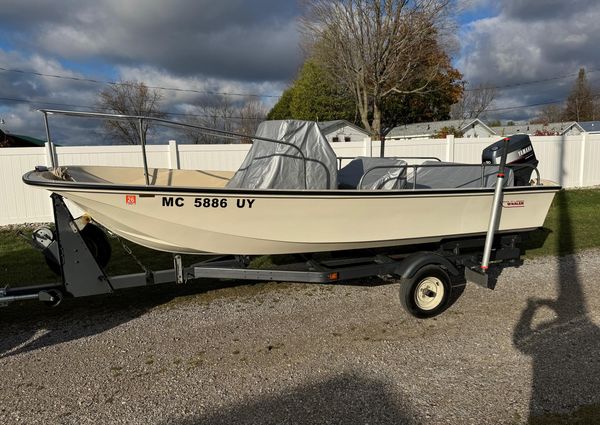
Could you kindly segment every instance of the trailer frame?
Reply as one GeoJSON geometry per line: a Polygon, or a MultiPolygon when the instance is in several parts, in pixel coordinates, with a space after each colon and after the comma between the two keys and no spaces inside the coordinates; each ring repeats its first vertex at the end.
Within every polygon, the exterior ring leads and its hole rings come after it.
{"type": "MultiPolygon", "coordinates": [[[[331,283],[375,276],[392,276],[400,279],[401,285],[415,284],[410,281],[425,267],[436,267],[453,281],[452,285],[444,288],[449,298],[453,287],[462,286],[469,280],[492,290],[496,282],[478,272],[473,272],[481,262],[481,249],[485,244],[485,239],[481,237],[445,240],[430,249],[401,253],[380,253],[373,255],[359,255],[352,253],[347,257],[322,260],[307,258],[300,262],[288,264],[276,268],[260,269],[249,268],[246,259],[232,256],[213,258],[184,266],[180,255],[173,254],[174,266],[170,269],[112,276],[107,274],[81,233],[90,220],[73,217],[60,194],[51,194],[55,226],[54,237],[42,244],[32,243],[52,262],[56,263],[60,272],[61,281],[53,284],[0,288],[0,305],[6,305],[11,302],[36,299],[52,306],[60,304],[64,297],[84,297],[112,293],[121,289],[176,283],[183,284],[195,279],[226,279],[264,281],[281,281],[315,283],[331,283]]],[[[518,245],[521,240],[521,234],[498,234],[495,239],[491,256],[492,260],[515,264],[521,257],[518,245]]],[[[429,317],[440,313],[447,306],[440,306],[439,310],[420,312],[429,317]]],[[[412,300],[402,300],[404,305],[412,300]]]]}

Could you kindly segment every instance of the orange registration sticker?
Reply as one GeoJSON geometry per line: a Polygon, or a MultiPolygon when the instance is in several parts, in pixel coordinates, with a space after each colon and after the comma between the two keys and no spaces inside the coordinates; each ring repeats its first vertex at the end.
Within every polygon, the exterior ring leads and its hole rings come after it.
{"type": "Polygon", "coordinates": [[[126,205],[136,205],[136,195],[126,195],[126,205]]]}

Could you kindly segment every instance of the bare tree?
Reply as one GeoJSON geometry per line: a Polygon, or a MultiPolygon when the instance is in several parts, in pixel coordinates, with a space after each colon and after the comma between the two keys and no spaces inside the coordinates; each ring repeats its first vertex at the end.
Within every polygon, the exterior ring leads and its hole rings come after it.
{"type": "MultiPolygon", "coordinates": [[[[238,133],[249,136],[254,135],[258,126],[265,118],[267,113],[267,109],[261,101],[252,97],[245,98],[242,103],[235,104],[226,96],[219,96],[209,104],[196,107],[196,117],[192,120],[195,124],[212,129],[238,133]]],[[[229,141],[222,135],[199,130],[190,130],[187,137],[194,143],[205,144],[226,143],[229,141]]],[[[247,142],[246,138],[240,141],[247,142]]]]}
{"type": "MultiPolygon", "coordinates": [[[[156,90],[150,89],[142,82],[125,81],[118,84],[114,84],[99,93],[98,106],[102,109],[111,113],[124,115],[147,116],[162,118],[166,115],[160,111],[160,102],[162,98],[161,94],[156,90]]],[[[115,138],[125,144],[140,144],[140,134],[146,137],[150,128],[150,122],[143,122],[141,133],[138,120],[110,120],[105,122],[108,130],[115,138]]]]}
{"type": "MultiPolygon", "coordinates": [[[[451,0],[305,0],[306,13],[301,22],[301,28],[305,38],[305,43],[311,46],[314,57],[338,81],[354,95],[363,126],[375,137],[381,133],[381,103],[383,98],[390,93],[408,94],[426,91],[438,71],[439,65],[434,58],[439,52],[439,31],[451,0]]],[[[441,63],[445,57],[439,57],[441,63]]]]}
{"type": "Polygon", "coordinates": [[[530,121],[531,124],[544,124],[546,125],[553,122],[561,122],[564,116],[564,112],[560,106],[556,104],[551,104],[545,106],[541,108],[536,118],[530,121]]]}
{"type": "MultiPolygon", "coordinates": [[[[225,131],[235,131],[236,127],[235,121],[237,112],[235,106],[227,96],[219,96],[210,103],[196,106],[194,116],[191,123],[207,128],[225,131]]],[[[210,133],[205,131],[190,129],[188,132],[188,137],[191,142],[197,144],[214,144],[227,142],[223,137],[215,133],[210,133]]]]}
{"type": "Polygon", "coordinates": [[[472,89],[468,89],[464,90],[462,99],[451,107],[451,111],[450,113],[451,119],[458,120],[467,120],[477,118],[489,108],[496,96],[496,88],[490,85],[481,84],[472,89]]]}
{"type": "Polygon", "coordinates": [[[268,110],[262,102],[255,98],[247,98],[243,106],[239,109],[240,121],[238,132],[248,136],[256,135],[256,131],[260,123],[265,120],[268,110]]]}

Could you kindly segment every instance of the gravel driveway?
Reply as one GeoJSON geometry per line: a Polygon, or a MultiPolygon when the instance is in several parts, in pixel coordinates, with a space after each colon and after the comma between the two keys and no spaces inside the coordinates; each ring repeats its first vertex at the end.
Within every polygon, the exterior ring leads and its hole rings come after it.
{"type": "Polygon", "coordinates": [[[422,321],[409,316],[399,308],[397,285],[372,281],[354,285],[266,284],[231,286],[203,292],[201,283],[124,292],[108,297],[73,300],[54,310],[30,302],[0,310],[0,423],[139,424],[222,424],[369,423],[451,424],[521,423],[546,412],[569,412],[580,406],[600,403],[600,251],[594,250],[561,259],[547,257],[526,262],[522,267],[502,270],[495,292],[469,285],[458,301],[439,318],[422,321]]]}

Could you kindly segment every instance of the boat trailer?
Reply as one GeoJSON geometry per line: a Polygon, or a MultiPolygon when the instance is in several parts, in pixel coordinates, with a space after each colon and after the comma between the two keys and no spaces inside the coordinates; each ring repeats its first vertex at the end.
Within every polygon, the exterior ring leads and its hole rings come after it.
{"type": "MultiPolygon", "coordinates": [[[[73,218],[61,195],[51,194],[56,231],[45,228],[39,229],[33,234],[32,244],[44,254],[49,265],[61,278],[60,282],[52,284],[10,288],[0,288],[0,306],[16,301],[29,300],[39,300],[50,306],[57,306],[66,297],[83,297],[111,293],[120,289],[148,286],[169,283],[183,284],[191,280],[202,278],[317,283],[330,283],[375,276],[392,276],[400,279],[400,302],[411,315],[423,318],[435,316],[447,308],[450,302],[452,291],[464,286],[468,280],[490,289],[494,289],[495,281],[488,278],[487,270],[479,271],[482,255],[481,248],[489,245],[488,261],[509,261],[514,265],[520,258],[519,243],[522,239],[520,234],[496,235],[492,232],[493,241],[487,241],[482,237],[443,241],[431,250],[407,253],[349,257],[322,261],[312,259],[275,268],[263,269],[248,268],[249,262],[247,257],[234,256],[214,258],[184,267],[180,254],[173,254],[174,264],[172,269],[114,276],[108,276],[104,269],[108,260],[100,245],[95,244],[85,237],[89,230],[100,230],[85,217],[73,218]]],[[[110,247],[102,232],[106,244],[110,247]]]]}

